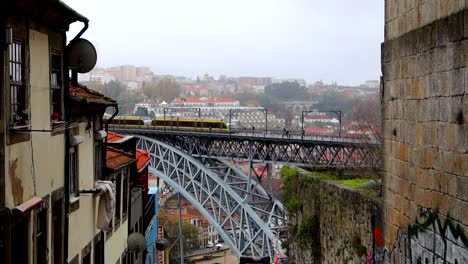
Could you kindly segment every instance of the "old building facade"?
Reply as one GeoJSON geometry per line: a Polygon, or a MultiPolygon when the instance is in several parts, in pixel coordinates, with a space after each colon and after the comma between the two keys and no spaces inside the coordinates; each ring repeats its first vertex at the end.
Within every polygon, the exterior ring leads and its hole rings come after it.
{"type": "Polygon", "coordinates": [[[107,107],[117,108],[117,102],[77,83],[75,77],[69,78],[69,46],[88,28],[88,19],[58,0],[18,0],[1,2],[0,7],[0,83],[0,195],[0,263],[141,263],[143,258],[127,251],[127,238],[132,228],[128,219],[132,216],[142,222],[142,210],[131,212],[132,175],[136,177],[135,145],[131,156],[126,149],[116,147],[107,152],[106,125],[102,118],[107,107]],[[102,218],[101,202],[108,198],[113,209],[108,225],[104,226],[98,224],[102,218]],[[66,33],[70,23],[81,22],[84,28],[76,38],[67,39],[66,33]],[[98,187],[104,185],[115,188],[107,193],[98,187]],[[112,163],[113,153],[121,157],[112,163]]]}

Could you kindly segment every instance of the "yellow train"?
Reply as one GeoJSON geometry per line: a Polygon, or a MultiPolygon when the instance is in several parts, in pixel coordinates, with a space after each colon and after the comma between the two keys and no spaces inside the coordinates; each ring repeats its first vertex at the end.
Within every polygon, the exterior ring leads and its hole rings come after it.
{"type": "MultiPolygon", "coordinates": [[[[137,127],[141,127],[148,126],[151,124],[151,120],[149,117],[129,116],[116,116],[111,120],[110,120],[109,124],[113,126],[122,126],[137,127]]],[[[104,118],[104,122],[106,122],[109,120],[110,116],[105,116],[104,118]]]]}
{"type": "MultiPolygon", "coordinates": [[[[166,118],[158,117],[151,119],[147,117],[125,116],[115,116],[109,123],[111,127],[142,127],[158,129],[165,130],[176,130],[193,131],[216,132],[224,132],[228,133],[229,129],[227,124],[224,120],[220,119],[207,119],[193,118],[171,117],[166,118]]],[[[109,117],[107,115],[104,119],[104,121],[107,121],[109,117]]]]}
{"type": "Polygon", "coordinates": [[[219,132],[229,132],[229,129],[225,121],[221,119],[208,119],[186,118],[167,118],[165,119],[161,117],[157,117],[152,119],[151,123],[151,127],[158,129],[170,129],[183,130],[196,131],[219,132]]]}

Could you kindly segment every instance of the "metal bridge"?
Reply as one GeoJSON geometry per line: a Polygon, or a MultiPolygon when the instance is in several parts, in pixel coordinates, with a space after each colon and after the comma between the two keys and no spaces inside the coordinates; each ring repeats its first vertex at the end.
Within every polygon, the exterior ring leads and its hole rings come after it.
{"type": "Polygon", "coordinates": [[[195,131],[160,130],[149,128],[112,127],[114,131],[125,134],[140,135],[167,143],[195,157],[215,158],[233,160],[248,160],[253,162],[272,163],[284,163],[296,165],[308,165],[332,167],[373,167],[379,164],[379,158],[376,151],[378,146],[376,142],[356,139],[294,136],[285,137],[280,134],[246,133],[212,133],[195,131]]]}
{"type": "Polygon", "coordinates": [[[137,148],[148,150],[151,156],[150,171],[179,192],[202,213],[205,218],[214,226],[224,241],[237,256],[252,256],[256,257],[267,256],[274,257],[273,241],[279,237],[280,230],[288,225],[286,214],[281,203],[269,195],[262,186],[258,184],[249,176],[229,164],[226,160],[244,159],[254,162],[301,164],[311,164],[319,166],[341,166],[364,167],[374,166],[378,161],[374,145],[365,142],[316,139],[308,139],[293,137],[286,138],[276,135],[230,134],[221,134],[181,131],[165,131],[150,129],[114,127],[113,131],[133,135],[139,138],[137,148]]]}
{"type": "Polygon", "coordinates": [[[176,148],[167,144],[145,137],[139,136],[137,148],[149,150],[151,158],[149,170],[179,192],[203,214],[216,229],[225,242],[237,256],[274,256],[272,245],[273,241],[279,234],[281,228],[286,226],[286,214],[281,203],[271,198],[265,190],[248,176],[224,161],[217,159],[203,158],[198,160],[176,148]]]}

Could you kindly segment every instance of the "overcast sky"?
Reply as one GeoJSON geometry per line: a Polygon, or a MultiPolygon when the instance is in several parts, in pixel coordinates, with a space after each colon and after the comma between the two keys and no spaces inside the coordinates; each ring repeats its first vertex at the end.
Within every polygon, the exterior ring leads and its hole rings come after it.
{"type": "MultiPolygon", "coordinates": [[[[378,79],[380,75],[380,46],[384,36],[384,0],[200,0],[63,0],[67,4],[90,20],[90,27],[83,36],[92,42],[98,49],[98,66],[106,67],[123,64],[145,65],[150,66],[154,73],[180,75],[194,77],[207,73],[217,78],[221,73],[230,76],[265,76],[281,78],[305,78],[309,83],[317,80],[336,81],[342,84],[360,84],[369,79],[378,79]]],[[[69,38],[75,35],[83,25],[74,23],[69,33],[69,38]]]]}

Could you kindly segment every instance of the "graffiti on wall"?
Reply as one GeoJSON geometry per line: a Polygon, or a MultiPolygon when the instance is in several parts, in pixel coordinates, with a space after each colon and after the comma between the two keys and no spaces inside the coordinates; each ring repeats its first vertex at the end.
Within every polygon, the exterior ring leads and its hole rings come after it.
{"type": "Polygon", "coordinates": [[[373,252],[369,252],[368,263],[385,264],[398,264],[402,263],[417,264],[441,263],[448,264],[461,264],[468,263],[468,240],[462,228],[448,217],[443,222],[437,211],[429,211],[426,216],[423,222],[416,221],[415,223],[408,226],[407,231],[401,229],[398,231],[397,238],[391,251],[376,244],[373,252]]]}

